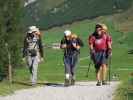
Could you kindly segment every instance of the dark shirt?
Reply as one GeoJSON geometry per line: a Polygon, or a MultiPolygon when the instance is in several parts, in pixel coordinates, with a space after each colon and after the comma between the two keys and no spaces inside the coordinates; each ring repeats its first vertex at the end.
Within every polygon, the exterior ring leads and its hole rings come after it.
{"type": "Polygon", "coordinates": [[[75,44],[81,47],[83,46],[83,43],[81,39],[79,38],[72,40],[68,40],[65,38],[64,37],[61,41],[61,45],[66,44],[67,47],[64,49],[64,55],[73,55],[75,53],[79,54],[80,53],[80,49],[78,49],[72,46],[74,45],[71,44],[75,43],[77,43],[75,44]]]}

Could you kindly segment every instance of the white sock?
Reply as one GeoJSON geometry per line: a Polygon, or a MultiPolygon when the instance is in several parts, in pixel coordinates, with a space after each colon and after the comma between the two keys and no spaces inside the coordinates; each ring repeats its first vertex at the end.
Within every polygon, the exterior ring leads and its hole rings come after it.
{"type": "Polygon", "coordinates": [[[69,79],[70,75],[68,74],[66,74],[66,79],[69,79]]]}

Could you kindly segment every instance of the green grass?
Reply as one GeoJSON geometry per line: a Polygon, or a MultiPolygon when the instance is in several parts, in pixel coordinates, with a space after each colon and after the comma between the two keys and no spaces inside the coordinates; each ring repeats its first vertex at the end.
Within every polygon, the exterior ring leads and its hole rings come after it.
{"type": "Polygon", "coordinates": [[[123,82],[123,84],[122,82],[120,86],[119,84],[119,86],[113,100],[127,100],[126,97],[127,94],[126,93],[128,85],[127,86],[128,83],[127,82],[123,82]]]}
{"type": "MultiPolygon", "coordinates": [[[[127,78],[129,75],[133,70],[118,70],[123,68],[127,68],[131,69],[133,65],[132,58],[133,60],[133,55],[128,55],[127,52],[129,48],[128,41],[131,41],[131,39],[127,39],[123,44],[121,44],[118,42],[119,38],[123,35],[119,31],[115,30],[114,24],[108,20],[104,21],[103,22],[107,24],[109,28],[109,30],[113,38],[113,52],[111,68],[111,75],[113,75],[115,73],[119,75],[122,82],[127,82],[127,78]]],[[[45,48],[44,50],[45,56],[45,60],[44,62],[40,64],[38,72],[38,81],[42,83],[50,82],[54,83],[59,82],[63,82],[64,80],[64,74],[63,55],[63,51],[61,50],[54,50],[50,48],[45,48]]],[[[62,27],[59,27],[53,28],[47,31],[44,31],[43,39],[43,43],[51,45],[51,44],[57,42],[58,44],[63,36],[63,31],[66,29],[71,29],[72,31],[73,32],[79,35],[83,40],[85,45],[81,50],[80,58],[89,56],[87,40],[88,39],[88,35],[94,31],[94,26],[96,22],[95,20],[92,21],[88,20],[84,20],[86,21],[76,22],[70,25],[66,25],[62,27]]],[[[5,95],[13,92],[10,90],[14,90],[26,88],[31,88],[31,86],[28,86],[29,82],[29,75],[28,68],[27,68],[24,66],[16,69],[13,77],[14,81],[17,81],[11,86],[13,87],[9,87],[9,83],[6,82],[8,81],[4,81],[0,83],[0,95],[5,95]]],[[[95,80],[95,71],[93,66],[92,65],[89,74],[88,73],[89,77],[85,77],[86,75],[87,70],[89,62],[89,59],[86,59],[79,62],[76,71],[77,81],[82,81],[95,80]]],[[[119,89],[118,89],[116,94],[120,92],[121,93],[123,94],[125,90],[127,85],[123,84],[122,85],[119,89]],[[124,89],[122,88],[121,87],[125,87],[124,89]]],[[[116,100],[120,100],[122,99],[114,99],[116,100]]],[[[118,96],[116,96],[116,98],[120,97],[118,96]]]]}
{"type": "Polygon", "coordinates": [[[126,79],[126,81],[122,81],[122,82],[119,86],[117,90],[113,100],[132,100],[133,98],[133,76],[130,74],[129,74],[126,79]]]}

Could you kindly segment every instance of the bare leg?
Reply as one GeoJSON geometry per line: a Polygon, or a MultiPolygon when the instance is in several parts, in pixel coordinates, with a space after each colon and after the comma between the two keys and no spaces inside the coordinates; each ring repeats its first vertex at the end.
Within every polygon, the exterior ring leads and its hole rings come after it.
{"type": "Polygon", "coordinates": [[[107,74],[107,66],[108,65],[104,64],[102,66],[102,80],[106,80],[107,74]]]}
{"type": "Polygon", "coordinates": [[[101,72],[102,74],[102,67],[100,67],[100,68],[96,73],[97,84],[95,85],[100,86],[101,85],[101,81],[102,79],[101,74],[102,76],[101,72]]]}
{"type": "Polygon", "coordinates": [[[107,66],[108,65],[104,64],[102,66],[102,84],[104,85],[108,84],[106,83],[107,71],[107,66]]]}

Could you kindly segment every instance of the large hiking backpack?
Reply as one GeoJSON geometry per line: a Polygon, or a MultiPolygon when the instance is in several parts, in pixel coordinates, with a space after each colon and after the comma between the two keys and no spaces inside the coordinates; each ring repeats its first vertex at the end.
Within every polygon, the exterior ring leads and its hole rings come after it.
{"type": "Polygon", "coordinates": [[[37,56],[38,46],[38,39],[36,38],[30,39],[32,38],[28,39],[27,37],[28,49],[27,47],[28,51],[28,55],[33,56],[31,57],[37,56]]]}

